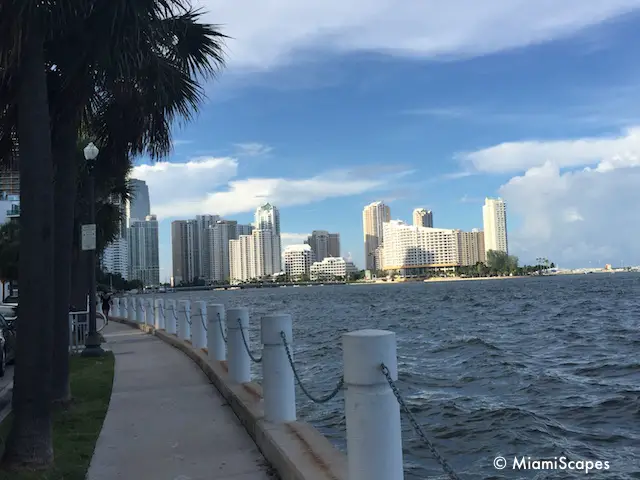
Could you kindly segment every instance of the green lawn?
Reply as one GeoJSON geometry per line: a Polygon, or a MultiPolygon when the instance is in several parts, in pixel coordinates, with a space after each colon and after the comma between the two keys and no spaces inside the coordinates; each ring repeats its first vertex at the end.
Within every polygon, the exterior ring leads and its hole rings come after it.
{"type": "MultiPolygon", "coordinates": [[[[114,369],[114,356],[110,351],[106,356],[99,358],[86,358],[72,355],[70,365],[70,377],[73,402],[67,411],[58,411],[54,414],[53,433],[55,464],[51,470],[40,472],[29,472],[11,473],[1,470],[0,475],[1,480],[84,480],[93,454],[94,448],[106,414],[111,394],[114,369]]],[[[11,415],[0,426],[1,449],[10,427],[11,415]]]]}

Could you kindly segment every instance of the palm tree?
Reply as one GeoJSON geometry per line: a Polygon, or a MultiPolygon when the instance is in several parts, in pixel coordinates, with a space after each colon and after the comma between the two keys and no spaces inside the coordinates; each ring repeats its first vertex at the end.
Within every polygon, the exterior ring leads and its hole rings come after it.
{"type": "Polygon", "coordinates": [[[77,165],[73,154],[82,120],[101,142],[102,160],[120,162],[144,151],[156,158],[168,152],[171,145],[170,130],[175,117],[190,118],[202,100],[202,90],[195,79],[196,75],[211,74],[222,64],[222,36],[214,26],[197,23],[199,13],[188,9],[184,0],[61,0],[57,2],[43,2],[39,0],[3,0],[0,7],[0,145],[6,146],[9,128],[17,124],[21,160],[22,226],[26,239],[21,243],[20,272],[24,285],[20,297],[26,308],[22,309],[18,335],[18,355],[14,392],[14,420],[4,458],[6,466],[47,467],[52,460],[50,409],[52,357],[57,380],[68,385],[68,376],[56,373],[66,368],[68,337],[69,262],[73,239],[73,199],[77,165]],[[56,232],[54,236],[53,156],[56,168],[56,232]],[[52,342],[54,287],[56,291],[55,325],[56,339],[52,342]],[[55,281],[50,272],[54,271],[53,242],[56,246],[55,281]]]}
{"type": "MultiPolygon", "coordinates": [[[[17,347],[13,400],[13,421],[4,456],[5,465],[12,468],[27,465],[31,468],[49,467],[53,459],[51,436],[50,379],[51,371],[53,299],[54,219],[53,173],[49,110],[44,44],[47,34],[45,10],[49,3],[36,0],[4,0],[0,5],[0,65],[4,66],[0,73],[0,120],[4,121],[8,115],[17,118],[17,132],[20,145],[21,234],[19,267],[20,275],[20,310],[21,320],[18,324],[17,347]]],[[[1,130],[6,135],[6,127],[1,130]]]]}
{"type": "MultiPolygon", "coordinates": [[[[171,128],[176,118],[190,119],[203,100],[203,92],[195,77],[213,75],[223,63],[221,40],[225,38],[214,26],[200,23],[200,13],[188,10],[181,13],[159,18],[149,25],[141,43],[131,42],[132,51],[118,52],[124,59],[113,58],[114,52],[108,51],[107,59],[96,55],[94,63],[101,68],[94,78],[94,93],[83,110],[83,129],[85,135],[93,137],[101,150],[96,167],[95,177],[100,178],[109,177],[124,178],[120,172],[128,171],[133,156],[145,153],[156,159],[171,152],[171,128]],[[130,65],[124,64],[132,58],[136,59],[130,65]]],[[[68,347],[68,323],[66,314],[70,296],[68,282],[73,236],[65,227],[57,230],[61,254],[56,269],[58,307],[55,322],[53,393],[54,400],[65,402],[69,400],[67,355],[68,347]]],[[[67,178],[74,178],[77,168],[69,164],[57,162],[58,174],[67,178]]],[[[78,258],[75,266],[80,270],[94,267],[83,264],[78,258]]],[[[77,303],[79,298],[72,298],[72,303],[77,303]]],[[[137,28],[145,28],[143,22],[137,28]]]]}

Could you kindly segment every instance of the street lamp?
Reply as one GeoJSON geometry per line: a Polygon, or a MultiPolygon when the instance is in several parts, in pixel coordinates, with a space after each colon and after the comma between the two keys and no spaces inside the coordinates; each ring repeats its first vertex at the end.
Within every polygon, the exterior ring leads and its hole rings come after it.
{"type": "Polygon", "coordinates": [[[83,150],[86,161],[87,159],[88,173],[87,194],[89,205],[89,213],[88,224],[82,224],[82,250],[87,252],[89,267],[89,331],[85,341],[85,348],[82,352],[82,356],[91,356],[89,357],[101,356],[105,353],[101,346],[101,338],[97,331],[96,322],[96,301],[97,297],[96,278],[96,252],[95,189],[94,164],[99,152],[98,148],[91,142],[83,150]]]}

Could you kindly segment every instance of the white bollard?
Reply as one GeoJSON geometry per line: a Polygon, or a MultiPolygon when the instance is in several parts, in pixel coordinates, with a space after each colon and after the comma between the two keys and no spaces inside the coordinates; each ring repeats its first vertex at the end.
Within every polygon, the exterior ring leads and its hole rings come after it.
{"type": "Polygon", "coordinates": [[[190,300],[180,300],[178,306],[178,311],[177,315],[178,319],[178,337],[182,340],[190,340],[190,333],[189,328],[188,321],[190,321],[190,300]]]}
{"type": "Polygon", "coordinates": [[[207,307],[207,317],[208,321],[207,340],[208,357],[210,362],[217,361],[222,361],[226,360],[226,349],[224,333],[225,329],[225,312],[224,305],[220,304],[209,304],[207,307]]]}
{"type": "Polygon", "coordinates": [[[165,305],[166,327],[167,333],[176,335],[177,331],[177,319],[176,321],[177,313],[176,300],[167,300],[165,305]]]}
{"type": "Polygon", "coordinates": [[[269,422],[276,423],[296,421],[296,401],[294,376],[281,335],[283,331],[293,359],[292,342],[292,315],[284,314],[279,315],[271,315],[263,317],[261,323],[261,337],[263,348],[262,358],[263,374],[263,391],[265,419],[269,422]]]}
{"type": "Polygon", "coordinates": [[[236,308],[234,309],[229,309],[226,314],[228,338],[228,367],[230,378],[234,383],[243,383],[250,382],[251,378],[250,367],[250,358],[244,343],[243,334],[248,338],[249,316],[248,308],[236,308]]]}
{"type": "Polygon", "coordinates": [[[119,299],[116,298],[112,299],[112,303],[110,311],[110,315],[115,317],[119,316],[119,309],[118,300],[119,299]]]}
{"type": "Polygon", "coordinates": [[[191,339],[193,347],[197,349],[201,349],[207,347],[207,331],[205,327],[207,324],[207,310],[205,301],[195,301],[191,317],[191,339]]]}
{"type": "Polygon", "coordinates": [[[129,312],[129,320],[133,322],[136,322],[137,320],[136,316],[137,312],[135,297],[133,297],[129,299],[129,304],[128,308],[129,312]]]}
{"type": "Polygon", "coordinates": [[[154,307],[155,312],[154,321],[154,327],[157,329],[165,329],[164,320],[164,301],[158,297],[154,301],[154,307]]]}
{"type": "Polygon", "coordinates": [[[145,320],[144,303],[144,299],[142,298],[138,298],[136,304],[137,302],[137,308],[136,319],[139,324],[144,324],[145,320]]]}
{"type": "Polygon", "coordinates": [[[152,298],[148,298],[146,302],[145,308],[146,314],[145,323],[150,326],[154,326],[154,316],[155,318],[154,309],[154,302],[152,298]]]}
{"type": "Polygon", "coordinates": [[[404,480],[400,408],[396,398],[381,370],[382,362],[386,365],[393,380],[397,380],[396,336],[394,332],[368,329],[343,334],[343,347],[345,394],[345,407],[347,438],[348,476],[349,480],[404,480]]]}

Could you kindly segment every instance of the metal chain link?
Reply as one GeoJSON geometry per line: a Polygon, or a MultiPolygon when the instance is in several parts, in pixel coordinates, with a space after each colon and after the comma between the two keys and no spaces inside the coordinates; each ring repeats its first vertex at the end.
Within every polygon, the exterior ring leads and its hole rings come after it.
{"type": "Polygon", "coordinates": [[[227,342],[227,338],[225,334],[223,329],[221,316],[219,312],[217,312],[218,319],[218,323],[221,335],[226,345],[227,342]]]}
{"type": "Polygon", "coordinates": [[[285,347],[286,353],[296,381],[303,392],[311,401],[317,404],[321,404],[326,403],[334,398],[342,389],[344,385],[344,377],[340,378],[336,386],[329,394],[324,397],[315,397],[305,388],[295,367],[289,345],[287,341],[285,332],[281,330],[280,335],[285,347]]]}
{"type": "Polygon", "coordinates": [[[185,318],[187,322],[190,327],[192,326],[191,316],[191,312],[187,312],[186,306],[183,310],[184,315],[185,313],[185,318]]]}
{"type": "Polygon", "coordinates": [[[244,344],[247,352],[252,361],[256,363],[261,363],[263,358],[261,357],[254,357],[254,356],[251,351],[246,338],[245,335],[244,330],[242,326],[241,320],[240,318],[237,320],[244,344]]]}
{"type": "Polygon", "coordinates": [[[444,472],[448,475],[451,480],[461,480],[459,477],[448,463],[436,449],[432,442],[428,438],[415,418],[408,407],[395,383],[392,378],[388,368],[383,362],[381,365],[381,370],[386,379],[400,406],[407,416],[411,425],[419,437],[427,446],[433,456],[440,464],[444,472]]]}
{"type": "Polygon", "coordinates": [[[207,331],[207,328],[204,321],[204,316],[201,311],[200,313],[195,313],[190,317],[199,317],[201,321],[201,323],[205,331],[207,331]]]}

